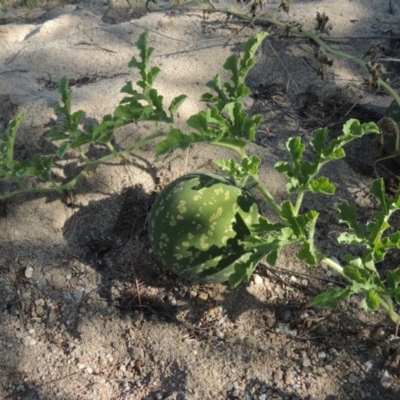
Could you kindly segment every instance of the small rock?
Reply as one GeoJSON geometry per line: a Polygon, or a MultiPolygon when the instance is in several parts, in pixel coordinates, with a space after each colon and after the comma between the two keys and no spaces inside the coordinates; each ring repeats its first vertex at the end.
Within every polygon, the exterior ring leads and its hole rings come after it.
{"type": "Polygon", "coordinates": [[[262,385],[261,387],[261,391],[262,393],[266,393],[268,389],[269,388],[265,385],[262,385]]]}
{"type": "Polygon", "coordinates": [[[254,284],[258,286],[259,285],[263,285],[263,280],[260,275],[256,274],[253,274],[252,276],[252,280],[254,283],[254,284]]]}
{"type": "Polygon", "coordinates": [[[369,361],[365,362],[364,366],[366,370],[367,371],[371,371],[371,370],[373,367],[374,362],[371,360],[367,360],[369,361]]]}
{"type": "Polygon", "coordinates": [[[65,288],[67,284],[67,280],[65,276],[62,274],[57,272],[53,274],[51,278],[51,282],[54,288],[57,289],[61,289],[65,288]]]}
{"type": "Polygon", "coordinates": [[[381,386],[387,389],[388,388],[391,386],[390,376],[387,370],[386,369],[383,373],[381,378],[380,381],[381,386]]]}
{"type": "Polygon", "coordinates": [[[25,270],[25,277],[29,279],[31,279],[33,275],[33,268],[31,267],[27,267],[25,270]]]}
{"type": "Polygon", "coordinates": [[[267,327],[271,329],[272,328],[276,325],[276,318],[274,314],[270,313],[267,313],[263,315],[263,318],[267,327]]]}
{"type": "Polygon", "coordinates": [[[290,371],[286,371],[285,376],[285,384],[287,385],[291,385],[293,381],[293,377],[291,372],[290,371]]]}
{"type": "Polygon", "coordinates": [[[218,329],[216,329],[215,332],[214,331],[216,337],[221,339],[225,337],[223,336],[225,336],[223,332],[222,332],[218,329]]]}
{"type": "Polygon", "coordinates": [[[379,341],[383,339],[385,335],[385,331],[383,327],[382,326],[378,326],[378,327],[373,328],[370,333],[370,337],[372,340],[379,341]]]}
{"type": "Polygon", "coordinates": [[[258,399],[259,400],[266,400],[267,398],[266,394],[263,394],[259,396],[258,399]]]}
{"type": "Polygon", "coordinates": [[[352,374],[350,374],[348,378],[348,381],[353,384],[356,384],[359,380],[356,375],[352,374]]]}
{"type": "Polygon", "coordinates": [[[196,300],[196,304],[198,305],[202,305],[206,304],[206,303],[208,299],[208,294],[204,292],[199,292],[197,295],[196,300]]]}
{"type": "Polygon", "coordinates": [[[318,358],[321,359],[325,359],[327,355],[326,354],[325,352],[319,352],[318,354],[318,358]]]}
{"type": "Polygon", "coordinates": [[[73,298],[74,296],[75,300],[80,301],[82,299],[83,295],[84,294],[80,291],[76,291],[73,294],[73,298]]]}
{"type": "Polygon", "coordinates": [[[342,388],[345,392],[349,393],[353,391],[353,385],[350,384],[346,382],[344,384],[343,382],[342,388]]]}
{"type": "Polygon", "coordinates": [[[57,315],[55,310],[54,307],[50,307],[47,321],[47,325],[50,326],[54,325],[56,323],[57,319],[57,315]]]}
{"type": "Polygon", "coordinates": [[[41,317],[43,314],[44,310],[42,305],[36,305],[35,308],[35,312],[38,317],[41,317]]]}
{"type": "Polygon", "coordinates": [[[277,383],[281,382],[283,378],[283,375],[281,371],[276,371],[275,373],[274,371],[273,378],[274,382],[277,383]]]}
{"type": "Polygon", "coordinates": [[[144,352],[142,348],[138,347],[133,347],[129,349],[129,352],[132,358],[132,359],[137,360],[143,360],[144,358],[144,352]]]}
{"type": "Polygon", "coordinates": [[[302,361],[303,368],[304,367],[306,368],[311,366],[311,362],[309,358],[307,357],[305,357],[302,361]]]}
{"type": "Polygon", "coordinates": [[[26,390],[24,385],[23,384],[19,384],[17,387],[17,392],[22,392],[26,390]]]}
{"type": "Polygon", "coordinates": [[[231,391],[233,388],[233,382],[229,382],[225,384],[224,387],[227,391],[231,391]]]}

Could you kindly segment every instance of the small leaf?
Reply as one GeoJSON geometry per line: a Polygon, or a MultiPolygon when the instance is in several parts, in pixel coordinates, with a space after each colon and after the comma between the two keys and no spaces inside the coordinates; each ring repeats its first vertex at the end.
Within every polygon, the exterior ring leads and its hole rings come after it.
{"type": "Polygon", "coordinates": [[[189,134],[185,134],[178,129],[172,129],[167,133],[167,137],[156,145],[156,155],[159,156],[165,154],[170,151],[179,148],[184,150],[192,144],[192,143],[201,141],[200,137],[194,133],[189,134]]]}
{"type": "Polygon", "coordinates": [[[321,177],[316,180],[312,180],[310,183],[310,190],[314,193],[319,193],[331,195],[335,193],[335,186],[330,182],[328,178],[324,177],[321,177]]]}
{"type": "Polygon", "coordinates": [[[346,223],[355,233],[359,239],[365,239],[365,235],[362,228],[357,222],[356,209],[354,205],[350,205],[346,202],[344,202],[338,205],[339,213],[339,222],[342,223],[346,223]]]}
{"type": "Polygon", "coordinates": [[[172,121],[173,120],[179,108],[186,99],[188,97],[185,95],[181,95],[176,97],[172,100],[168,110],[169,110],[172,121]]]}
{"type": "Polygon", "coordinates": [[[382,208],[386,216],[388,214],[389,210],[389,206],[385,193],[385,186],[384,182],[382,178],[376,180],[374,180],[371,187],[370,192],[372,194],[379,200],[382,208]]]}
{"type": "Polygon", "coordinates": [[[365,310],[368,311],[374,311],[378,309],[380,304],[380,299],[378,295],[374,289],[371,289],[366,293],[362,303],[365,310]]]}
{"type": "Polygon", "coordinates": [[[347,300],[351,293],[351,289],[349,288],[342,289],[328,288],[325,292],[316,296],[312,304],[318,308],[329,307],[335,310],[339,307],[340,303],[347,300]]]}
{"type": "Polygon", "coordinates": [[[392,289],[396,289],[399,287],[400,281],[400,268],[397,269],[393,271],[389,270],[386,275],[387,280],[389,288],[392,289]]]}

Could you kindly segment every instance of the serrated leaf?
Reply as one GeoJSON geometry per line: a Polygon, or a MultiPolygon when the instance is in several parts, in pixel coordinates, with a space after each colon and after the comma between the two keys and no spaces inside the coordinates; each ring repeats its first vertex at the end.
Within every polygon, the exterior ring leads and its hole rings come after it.
{"type": "Polygon", "coordinates": [[[333,195],[335,192],[335,186],[330,182],[328,178],[324,177],[321,177],[316,180],[314,180],[310,181],[310,187],[309,185],[310,190],[314,193],[320,193],[324,194],[333,195]]]}
{"type": "Polygon", "coordinates": [[[291,156],[291,158],[295,166],[298,165],[299,160],[303,157],[303,154],[305,150],[305,146],[301,143],[301,139],[298,137],[292,137],[287,141],[285,145],[291,156]]]}
{"type": "Polygon", "coordinates": [[[294,207],[292,203],[288,200],[282,203],[281,208],[281,218],[288,222],[288,224],[293,231],[294,234],[299,238],[303,236],[306,223],[305,217],[301,215],[297,217],[294,212],[294,207]]]}
{"type": "Polygon", "coordinates": [[[235,262],[234,268],[234,272],[229,276],[229,284],[232,289],[236,288],[242,281],[248,282],[259,260],[254,254],[250,253],[246,253],[246,254],[242,256],[239,260],[235,262]]]}
{"type": "Polygon", "coordinates": [[[316,130],[314,134],[314,138],[310,143],[312,148],[318,153],[322,153],[325,148],[325,144],[328,134],[328,129],[326,128],[321,128],[317,130],[316,130]]]}
{"type": "Polygon", "coordinates": [[[281,173],[288,177],[292,177],[293,175],[293,171],[289,163],[288,162],[280,161],[281,162],[277,162],[274,167],[275,169],[276,170],[281,173]]]}
{"type": "Polygon", "coordinates": [[[57,153],[57,157],[62,158],[71,148],[71,143],[67,141],[66,141],[62,143],[58,149],[56,155],[57,153]]]}
{"type": "Polygon", "coordinates": [[[170,117],[173,123],[173,120],[179,108],[186,99],[188,97],[185,95],[182,95],[175,97],[171,102],[169,107],[170,117]]]}
{"type": "Polygon", "coordinates": [[[312,266],[313,266],[317,265],[319,261],[317,255],[316,255],[314,246],[311,240],[306,240],[308,241],[303,241],[303,245],[301,249],[298,254],[299,259],[304,261],[307,265],[312,266]]]}
{"type": "Polygon", "coordinates": [[[183,150],[190,146],[192,143],[201,141],[200,137],[194,133],[189,134],[185,134],[178,129],[172,129],[167,133],[167,137],[156,145],[156,155],[159,156],[165,154],[170,151],[179,148],[183,150]]]}
{"type": "Polygon", "coordinates": [[[386,197],[385,192],[385,187],[384,180],[381,178],[373,181],[370,191],[370,193],[374,195],[379,201],[385,215],[387,215],[389,211],[389,204],[386,197]]]}
{"type": "Polygon", "coordinates": [[[356,209],[354,205],[350,205],[346,202],[344,202],[338,205],[339,213],[339,222],[342,223],[346,223],[354,232],[359,239],[365,239],[365,235],[362,228],[357,222],[356,219],[357,221],[356,209]]]}
{"type": "Polygon", "coordinates": [[[358,237],[357,235],[350,233],[346,232],[342,232],[337,239],[338,243],[345,244],[353,244],[360,245],[366,243],[366,240],[358,237]]]}
{"type": "Polygon", "coordinates": [[[363,295],[365,296],[362,302],[363,306],[366,311],[374,311],[378,309],[380,304],[380,299],[378,295],[374,289],[372,289],[363,295]]]}
{"type": "Polygon", "coordinates": [[[340,303],[347,300],[351,293],[351,289],[349,288],[342,289],[328,288],[325,292],[316,296],[313,302],[313,305],[319,308],[329,307],[335,310],[339,307],[340,303]]]}
{"type": "Polygon", "coordinates": [[[388,285],[390,289],[396,289],[399,287],[400,281],[400,268],[397,269],[393,271],[389,270],[386,275],[388,285]]]}
{"type": "Polygon", "coordinates": [[[17,133],[18,129],[25,117],[25,113],[20,113],[14,118],[9,121],[8,127],[2,135],[0,142],[0,163],[5,165],[13,160],[14,146],[17,133]]]}

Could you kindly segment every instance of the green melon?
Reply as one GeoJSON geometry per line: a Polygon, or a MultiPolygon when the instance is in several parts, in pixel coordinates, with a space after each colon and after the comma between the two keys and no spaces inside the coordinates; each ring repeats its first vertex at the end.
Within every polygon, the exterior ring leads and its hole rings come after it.
{"type": "Polygon", "coordinates": [[[258,221],[259,213],[258,207],[255,199],[250,192],[235,185],[229,180],[219,175],[208,173],[193,173],[181,177],[169,184],[159,195],[153,205],[150,214],[148,227],[149,237],[155,252],[162,260],[169,270],[184,278],[194,281],[205,283],[214,283],[227,281],[230,275],[234,270],[234,263],[247,252],[239,242],[246,238],[250,233],[249,227],[258,221]]]}

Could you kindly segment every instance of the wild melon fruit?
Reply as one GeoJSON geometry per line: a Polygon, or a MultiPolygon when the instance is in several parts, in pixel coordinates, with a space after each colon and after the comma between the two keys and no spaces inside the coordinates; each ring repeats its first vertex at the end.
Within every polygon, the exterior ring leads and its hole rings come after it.
{"type": "Polygon", "coordinates": [[[214,283],[227,281],[229,277],[234,271],[234,264],[247,252],[241,243],[250,233],[250,226],[258,222],[259,210],[255,199],[250,192],[237,186],[227,178],[211,173],[192,173],[183,176],[169,184],[158,196],[152,207],[149,219],[148,229],[149,237],[155,252],[161,259],[169,270],[186,279],[203,283],[214,283]]]}

